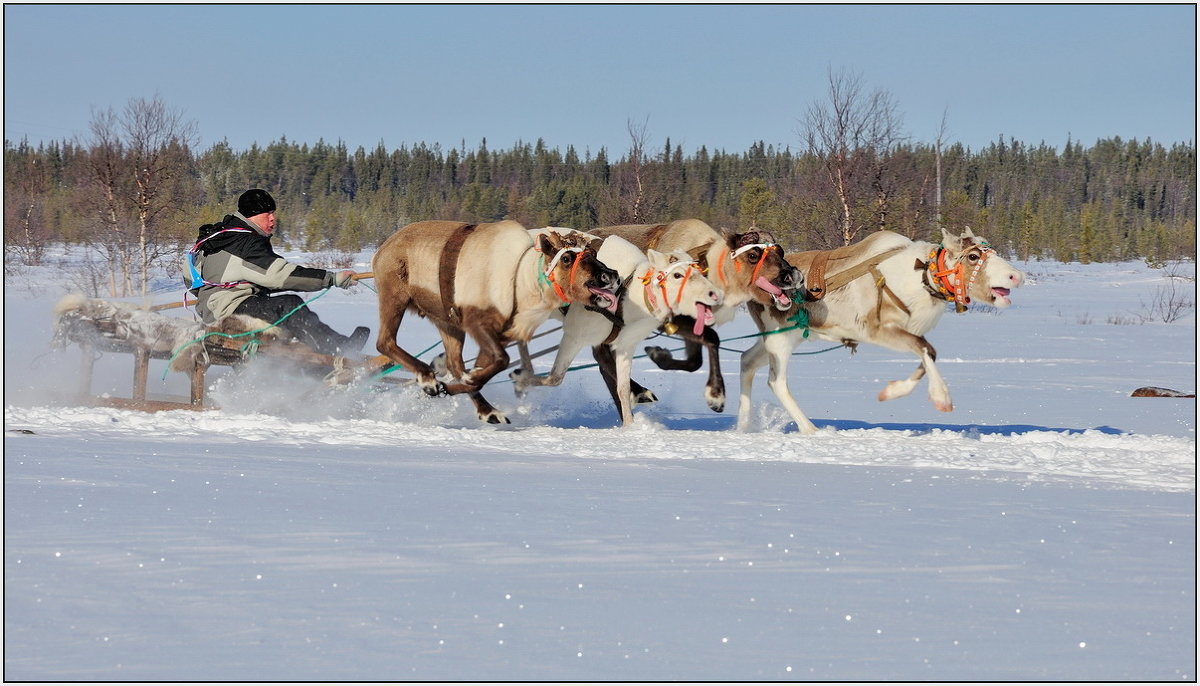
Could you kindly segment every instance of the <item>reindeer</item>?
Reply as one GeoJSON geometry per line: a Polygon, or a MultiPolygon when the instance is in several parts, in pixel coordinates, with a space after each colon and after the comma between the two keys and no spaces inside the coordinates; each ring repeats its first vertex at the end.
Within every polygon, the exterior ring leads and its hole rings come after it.
{"type": "MultiPolygon", "coordinates": [[[[708,277],[724,291],[724,301],[713,311],[715,327],[732,321],[738,307],[748,302],[755,302],[783,312],[793,305],[788,292],[803,286],[803,274],[783,260],[783,251],[769,232],[754,229],[743,233],[719,233],[707,224],[697,219],[685,219],[657,225],[622,225],[589,230],[591,234],[603,237],[619,235],[643,250],[651,249],[666,251],[682,250],[689,253],[705,270],[708,277]]],[[[651,345],[645,349],[650,359],[662,369],[696,371],[702,364],[701,346],[708,351],[709,371],[705,392],[706,403],[714,412],[723,412],[726,400],[725,383],[720,371],[719,358],[720,337],[712,327],[706,328],[701,336],[693,333],[694,319],[687,314],[678,314],[663,329],[669,332],[678,329],[685,342],[685,358],[677,361],[666,348],[651,345]]],[[[651,402],[656,399],[652,393],[636,382],[632,382],[632,390],[639,402],[651,402]]]]}
{"type": "Polygon", "coordinates": [[[380,353],[413,373],[420,388],[430,396],[468,393],[480,419],[489,423],[509,423],[509,419],[480,394],[481,387],[509,364],[505,346],[514,341],[528,341],[538,327],[558,308],[574,303],[614,312],[618,304],[618,276],[595,257],[599,239],[583,234],[546,233],[535,241],[524,227],[512,221],[476,225],[449,221],[423,221],[403,227],[382,243],[371,261],[379,300],[380,326],[377,348],[380,353]],[[440,333],[444,347],[445,370],[441,374],[400,347],[395,340],[399,325],[407,310],[429,319],[440,333]],[[480,350],[473,369],[466,371],[462,355],[465,336],[469,334],[480,350]]]}
{"type": "Polygon", "coordinates": [[[768,384],[804,435],[817,430],[792,398],[787,381],[787,366],[792,350],[810,336],[843,343],[853,348],[860,340],[917,356],[921,363],[908,379],[890,382],[878,395],[880,402],[908,395],[924,375],[929,375],[929,396],[935,408],[945,413],[954,410],[948,388],[935,363],[936,351],[925,337],[938,323],[950,302],[960,314],[975,300],[1002,309],[1011,305],[1010,292],[1021,285],[1025,275],[995,253],[992,247],[968,228],[957,238],[944,230],[942,245],[912,240],[893,232],[880,231],[855,244],[830,251],[812,251],[787,254],[787,261],[807,274],[807,302],[796,302],[788,311],[770,310],[752,302],[748,309],[763,336],[741,356],[741,391],[737,428],[745,431],[749,424],[751,391],[756,369],[769,362],[768,384]]]}
{"type": "Polygon", "coordinates": [[[546,376],[535,376],[524,344],[520,344],[522,352],[522,367],[511,373],[517,395],[524,396],[530,386],[559,386],[571,362],[585,345],[591,346],[603,377],[616,405],[622,426],[628,426],[633,420],[631,405],[637,400],[632,396],[630,378],[634,348],[654,330],[679,314],[690,313],[695,321],[692,332],[696,336],[701,336],[705,327],[714,324],[713,310],[723,299],[723,292],[703,275],[701,267],[685,252],[662,253],[652,249],[644,251],[616,235],[604,239],[597,256],[605,264],[615,269],[622,280],[624,292],[619,309],[621,324],[615,326],[606,315],[571,305],[564,318],[563,333],[552,369],[546,376]]]}

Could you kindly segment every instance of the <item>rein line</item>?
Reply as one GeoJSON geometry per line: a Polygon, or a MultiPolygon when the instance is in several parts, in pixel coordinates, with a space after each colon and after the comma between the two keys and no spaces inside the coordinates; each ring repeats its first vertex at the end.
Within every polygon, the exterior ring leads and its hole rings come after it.
{"type": "MultiPolygon", "coordinates": [[[[274,323],[258,329],[237,334],[230,334],[219,332],[208,332],[197,338],[178,347],[168,360],[162,379],[165,380],[171,364],[183,351],[192,345],[199,343],[212,336],[219,336],[231,339],[257,335],[279,325],[305,306],[328,293],[331,287],[325,287],[320,293],[306,301],[302,302],[274,323]]],[[[259,346],[258,338],[254,338],[241,348],[242,352],[252,355],[256,354],[259,346]]]]}

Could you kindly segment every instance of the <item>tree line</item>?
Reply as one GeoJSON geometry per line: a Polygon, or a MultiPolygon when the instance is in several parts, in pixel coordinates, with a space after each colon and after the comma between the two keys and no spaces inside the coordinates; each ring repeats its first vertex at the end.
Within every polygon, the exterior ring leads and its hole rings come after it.
{"type": "Polygon", "coordinates": [[[1112,137],[1089,145],[1069,140],[1061,148],[1001,138],[977,151],[956,143],[914,143],[889,134],[873,141],[840,137],[837,122],[810,111],[810,135],[799,150],[757,142],[741,153],[701,148],[688,154],[670,140],[651,146],[644,128],[629,124],[630,147],[618,154],[551,148],[541,140],[494,148],[485,140],[448,149],[425,144],[349,149],[344,143],[277,141],[236,151],[225,141],[197,151],[193,127],[157,100],[132,100],[125,111],[96,114],[89,138],[34,144],[4,140],[4,228],[6,265],[41,261],[47,243],[64,242],[94,247],[104,266],[91,276],[93,291],[117,297],[147,292],[146,275],[166,262],[177,263],[201,226],[234,211],[239,193],[258,186],[278,200],[279,240],[291,248],[345,255],[371,248],[409,222],[430,218],[482,222],[511,218],[529,227],[560,226],[579,228],[695,217],[721,229],[769,229],[788,250],[827,249],[852,242],[882,228],[917,239],[938,239],[942,225],[954,231],[967,225],[1006,254],[1019,258],[1085,262],[1136,259],[1165,261],[1195,256],[1196,160],[1194,141],[1170,145],[1112,137]]]}

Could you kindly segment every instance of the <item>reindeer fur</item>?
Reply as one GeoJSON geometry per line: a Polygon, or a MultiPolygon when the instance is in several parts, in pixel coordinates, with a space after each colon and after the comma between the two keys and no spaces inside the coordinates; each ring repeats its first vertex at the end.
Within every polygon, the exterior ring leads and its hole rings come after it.
{"type": "Polygon", "coordinates": [[[555,311],[573,301],[615,310],[617,275],[595,259],[596,238],[585,234],[548,232],[535,240],[523,226],[513,221],[474,225],[450,221],[423,221],[403,227],[379,246],[372,263],[378,294],[380,321],[377,351],[413,373],[420,387],[429,395],[468,393],[481,420],[496,424],[509,420],[480,394],[481,387],[508,365],[507,343],[529,340],[540,325],[555,311]],[[405,312],[411,311],[432,321],[443,339],[445,371],[442,375],[397,345],[396,335],[405,312]],[[461,351],[468,334],[480,348],[474,370],[466,370],[461,351]],[[542,274],[562,248],[583,248],[584,252],[570,254],[555,265],[549,279],[542,274]],[[562,288],[566,301],[556,292],[550,278],[562,288]]]}
{"type": "MultiPolygon", "coordinates": [[[[643,250],[654,249],[668,252],[683,249],[706,269],[708,278],[724,292],[724,301],[713,311],[716,327],[732,320],[740,306],[749,302],[757,302],[769,307],[786,309],[792,305],[788,292],[803,287],[803,274],[783,260],[783,251],[768,232],[753,230],[742,233],[719,232],[699,219],[684,219],[656,225],[619,225],[590,230],[592,234],[604,237],[612,235],[621,236],[643,250]],[[737,248],[756,243],[776,245],[763,257],[759,249],[731,257],[737,248]],[[759,283],[752,283],[751,275],[761,257],[763,261],[759,283]]],[[[709,373],[705,389],[706,402],[712,411],[723,412],[726,400],[726,390],[719,363],[720,338],[714,328],[708,326],[701,337],[691,335],[694,320],[686,315],[678,315],[673,321],[685,343],[685,358],[677,361],[666,348],[651,346],[646,348],[647,355],[662,369],[695,371],[702,366],[702,348],[708,351],[709,373]]],[[[635,393],[646,390],[634,382],[635,393]]]]}
{"type": "Polygon", "coordinates": [[[692,263],[692,258],[681,250],[668,254],[651,249],[643,251],[618,235],[606,237],[598,252],[599,259],[617,272],[624,286],[620,307],[621,325],[616,326],[604,315],[581,307],[571,306],[564,317],[563,333],[552,369],[546,376],[535,376],[526,349],[522,347],[522,368],[511,373],[517,395],[524,396],[529,386],[559,386],[570,364],[584,346],[590,346],[616,406],[622,425],[632,424],[632,404],[639,401],[631,391],[631,371],[634,348],[659,326],[671,320],[680,312],[697,312],[697,303],[710,313],[722,302],[723,292],[701,273],[698,264],[686,278],[678,269],[669,271],[673,265],[692,263]],[[653,279],[667,271],[668,292],[674,295],[683,283],[677,306],[655,294],[653,279]],[[651,280],[651,292],[640,280],[648,275],[651,280]]]}
{"type": "MultiPolygon", "coordinates": [[[[811,434],[818,430],[795,402],[788,387],[787,367],[792,351],[809,336],[843,343],[852,347],[861,341],[916,355],[921,363],[908,379],[890,382],[878,395],[881,401],[908,395],[923,376],[929,375],[929,397],[938,411],[948,412],[954,410],[948,388],[935,363],[936,351],[924,336],[935,327],[948,307],[947,300],[926,285],[927,259],[938,246],[932,243],[912,240],[892,232],[880,231],[853,245],[830,251],[815,251],[787,254],[788,263],[805,270],[818,258],[827,259],[826,268],[831,286],[819,301],[797,302],[787,312],[770,309],[751,303],[748,310],[762,332],[780,331],[765,335],[741,355],[741,391],[737,429],[748,429],[751,405],[750,397],[755,373],[763,364],[769,364],[768,384],[803,434],[811,434]],[[807,328],[794,328],[792,322],[800,307],[808,314],[807,328]],[[858,273],[847,282],[837,278],[843,273],[858,273]],[[865,262],[873,264],[873,272],[858,268],[865,262]]],[[[969,290],[971,301],[1002,308],[1010,306],[1009,291],[1021,285],[1025,276],[1001,257],[991,252],[969,290]]],[[[943,231],[943,244],[950,258],[969,257],[969,252],[985,242],[968,229],[958,237],[943,231]]]]}

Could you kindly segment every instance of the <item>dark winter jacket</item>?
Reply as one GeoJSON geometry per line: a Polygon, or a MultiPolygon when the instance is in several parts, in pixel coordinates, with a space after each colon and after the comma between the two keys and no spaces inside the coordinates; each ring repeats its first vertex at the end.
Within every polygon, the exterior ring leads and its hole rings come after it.
{"type": "Polygon", "coordinates": [[[220,223],[201,226],[197,238],[199,245],[192,259],[204,283],[188,283],[198,300],[197,308],[204,323],[211,326],[221,319],[233,313],[240,303],[251,296],[279,291],[318,291],[333,285],[334,273],[323,269],[304,267],[289,262],[274,252],[269,235],[238,212],[225,217],[220,223]]]}

